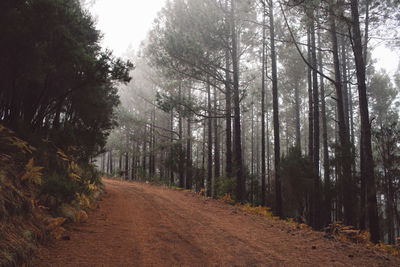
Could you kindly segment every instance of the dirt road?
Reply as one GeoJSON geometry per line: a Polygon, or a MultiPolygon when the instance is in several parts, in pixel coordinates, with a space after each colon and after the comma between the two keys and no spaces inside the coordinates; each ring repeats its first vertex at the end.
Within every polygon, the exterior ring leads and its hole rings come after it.
{"type": "Polygon", "coordinates": [[[40,248],[38,257],[32,261],[32,266],[393,266],[400,266],[400,260],[351,244],[324,238],[322,233],[297,228],[282,222],[258,216],[248,215],[237,208],[217,201],[197,196],[190,192],[181,192],[147,184],[105,180],[107,193],[99,203],[99,208],[89,214],[89,221],[70,230],[70,240],[59,240],[47,247],[40,248]]]}

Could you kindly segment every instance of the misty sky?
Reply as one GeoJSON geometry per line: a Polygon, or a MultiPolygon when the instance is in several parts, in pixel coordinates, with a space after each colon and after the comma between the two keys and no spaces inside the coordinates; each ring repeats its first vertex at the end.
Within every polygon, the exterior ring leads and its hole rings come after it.
{"type": "MultiPolygon", "coordinates": [[[[151,28],[153,20],[156,18],[157,14],[165,4],[166,0],[147,0],[143,1],[137,0],[96,0],[94,5],[89,9],[95,17],[97,21],[97,27],[104,33],[103,42],[103,46],[112,50],[116,56],[121,56],[127,51],[129,47],[137,51],[141,41],[145,39],[147,33],[151,28]]],[[[386,48],[384,45],[381,45],[373,50],[372,57],[378,61],[375,65],[377,69],[384,68],[392,75],[399,65],[400,51],[386,48]]]]}
{"type": "Polygon", "coordinates": [[[130,46],[137,51],[141,41],[145,39],[147,33],[151,28],[153,20],[155,19],[157,14],[165,4],[165,0],[146,0],[142,1],[138,0],[96,0],[95,4],[90,9],[91,12],[95,17],[97,21],[97,27],[104,33],[103,42],[104,47],[112,49],[117,56],[122,56],[129,46],[130,46]]]}

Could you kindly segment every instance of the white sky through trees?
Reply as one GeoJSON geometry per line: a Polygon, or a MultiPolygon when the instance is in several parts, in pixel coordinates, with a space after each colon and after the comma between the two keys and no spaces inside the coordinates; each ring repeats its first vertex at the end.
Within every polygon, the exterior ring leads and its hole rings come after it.
{"type": "MultiPolygon", "coordinates": [[[[96,19],[98,29],[100,29],[104,36],[102,41],[103,47],[113,50],[116,56],[123,56],[128,49],[137,51],[141,42],[146,38],[147,32],[151,29],[152,24],[158,13],[165,4],[166,0],[95,0],[93,5],[89,6],[89,10],[96,19]]],[[[389,74],[393,75],[399,64],[400,53],[399,49],[386,48],[383,42],[372,51],[372,58],[378,62],[374,64],[377,70],[382,68],[386,69],[389,74]]]]}
{"type": "Polygon", "coordinates": [[[165,4],[166,0],[96,0],[94,4],[89,9],[92,14],[96,19],[97,23],[97,27],[104,35],[102,43],[104,47],[113,50],[116,56],[121,56],[127,51],[129,47],[137,51],[140,44],[146,37],[147,33],[151,28],[152,24],[158,13],[165,4]]]}

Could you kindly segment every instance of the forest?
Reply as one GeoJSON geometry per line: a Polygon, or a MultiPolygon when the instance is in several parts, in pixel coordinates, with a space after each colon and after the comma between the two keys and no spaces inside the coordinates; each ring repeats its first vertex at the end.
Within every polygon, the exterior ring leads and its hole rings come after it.
{"type": "Polygon", "coordinates": [[[127,49],[121,56],[104,45],[104,34],[99,30],[97,18],[90,9],[97,0],[0,0],[0,266],[38,266],[64,266],[70,264],[84,266],[258,266],[286,264],[290,266],[331,265],[398,265],[400,252],[400,31],[400,1],[391,0],[165,0],[140,47],[127,49]],[[397,53],[397,63],[383,66],[377,51],[380,46],[397,53]],[[44,246],[49,239],[55,246],[44,246]]]}
{"type": "Polygon", "coordinates": [[[398,29],[400,18],[399,1],[350,0],[324,1],[319,0],[307,1],[286,0],[282,1],[208,0],[169,0],[158,14],[151,30],[138,51],[127,52],[126,58],[136,63],[131,82],[119,87],[121,103],[114,111],[118,125],[110,134],[104,152],[97,157],[97,166],[105,173],[121,176],[128,180],[151,181],[193,190],[214,198],[229,198],[236,202],[270,207],[276,216],[293,219],[321,230],[332,222],[339,221],[361,230],[369,230],[371,241],[393,244],[400,235],[400,149],[399,101],[400,79],[400,66],[391,66],[394,75],[376,67],[371,53],[377,45],[384,44],[394,50],[399,48],[398,29]]]}

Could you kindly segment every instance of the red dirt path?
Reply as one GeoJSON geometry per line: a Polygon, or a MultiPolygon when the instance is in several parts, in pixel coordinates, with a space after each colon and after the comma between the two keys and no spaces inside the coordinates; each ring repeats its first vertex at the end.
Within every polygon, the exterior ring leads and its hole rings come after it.
{"type": "Polygon", "coordinates": [[[52,242],[49,246],[40,248],[37,257],[32,261],[31,266],[400,266],[400,260],[354,244],[324,238],[322,233],[297,228],[282,222],[263,217],[246,214],[236,207],[198,196],[190,192],[181,192],[163,187],[134,182],[127,182],[105,179],[107,193],[99,203],[99,208],[89,214],[89,221],[83,224],[72,226],[69,233],[71,240],[60,240],[52,242]]]}

